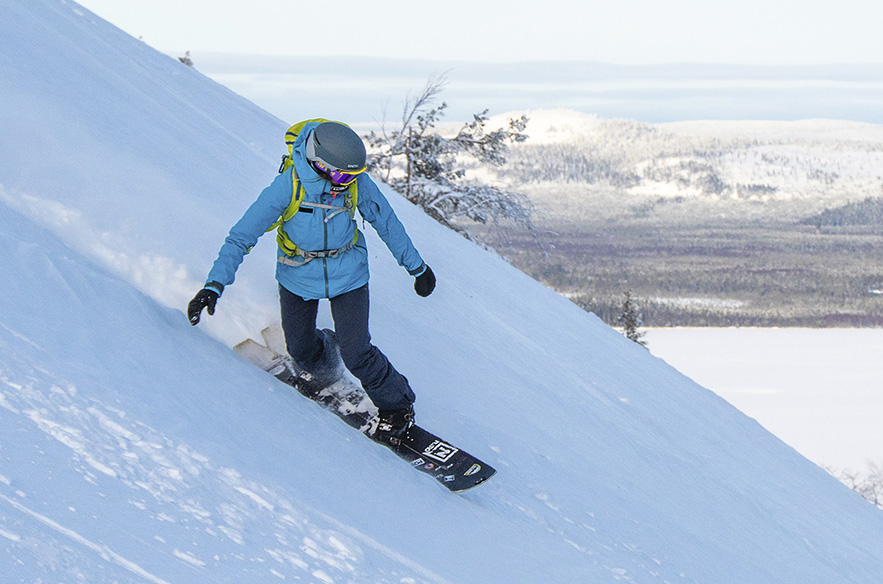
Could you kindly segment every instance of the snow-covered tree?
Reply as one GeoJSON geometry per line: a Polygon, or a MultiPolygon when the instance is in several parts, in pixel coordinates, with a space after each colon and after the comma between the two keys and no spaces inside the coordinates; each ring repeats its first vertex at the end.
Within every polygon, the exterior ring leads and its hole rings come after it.
{"type": "Polygon", "coordinates": [[[505,163],[509,144],[524,141],[527,137],[523,132],[528,121],[526,116],[510,120],[504,128],[489,131],[487,110],[474,115],[472,121],[464,124],[454,136],[442,136],[435,127],[444,115],[447,104],[435,105],[446,83],[444,74],[430,78],[419,95],[407,98],[404,105],[401,126],[388,132],[384,126],[379,135],[372,131],[366,138],[370,147],[369,166],[411,201],[419,205],[431,216],[440,222],[459,231],[452,221],[461,216],[480,223],[502,219],[512,220],[531,229],[532,204],[527,197],[467,176],[467,166],[479,163],[501,166],[505,163]]]}

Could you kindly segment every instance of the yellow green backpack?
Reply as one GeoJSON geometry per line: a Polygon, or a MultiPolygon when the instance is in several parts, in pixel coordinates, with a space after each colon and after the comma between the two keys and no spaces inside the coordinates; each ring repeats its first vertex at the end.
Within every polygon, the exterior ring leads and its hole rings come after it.
{"type": "MultiPolygon", "coordinates": [[[[297,176],[293,162],[293,150],[294,144],[299,134],[305,125],[309,123],[324,123],[332,120],[317,118],[302,121],[291,126],[285,134],[285,139],[288,149],[288,155],[283,156],[279,171],[280,175],[291,168],[292,182],[292,200],[279,219],[266,231],[277,230],[277,244],[287,256],[301,256],[304,260],[300,262],[287,261],[283,258],[279,257],[280,262],[301,265],[317,257],[332,257],[349,249],[355,244],[358,238],[357,229],[353,241],[343,248],[336,250],[325,250],[318,252],[310,252],[302,250],[291,240],[283,228],[283,224],[292,218],[300,210],[301,205],[336,210],[329,216],[325,218],[326,222],[337,214],[341,212],[342,208],[323,204],[304,202],[305,192],[297,176]]],[[[357,183],[353,182],[345,192],[345,205],[343,209],[347,210],[351,218],[354,218],[358,194],[357,183]]]]}

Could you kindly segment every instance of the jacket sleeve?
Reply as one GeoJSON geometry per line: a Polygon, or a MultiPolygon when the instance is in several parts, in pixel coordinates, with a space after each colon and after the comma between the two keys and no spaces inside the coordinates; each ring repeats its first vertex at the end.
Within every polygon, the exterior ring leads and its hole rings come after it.
{"type": "Polygon", "coordinates": [[[271,184],[263,190],[257,199],[231,229],[223,244],[207,278],[207,282],[217,282],[226,287],[234,282],[236,271],[246,255],[266,231],[280,217],[291,201],[292,184],[290,171],[277,176],[271,184]]]}
{"type": "Polygon", "coordinates": [[[371,178],[364,174],[359,177],[357,207],[363,218],[369,222],[401,266],[405,268],[411,275],[418,275],[426,268],[423,260],[413,244],[403,225],[396,215],[386,198],[371,178]]]}

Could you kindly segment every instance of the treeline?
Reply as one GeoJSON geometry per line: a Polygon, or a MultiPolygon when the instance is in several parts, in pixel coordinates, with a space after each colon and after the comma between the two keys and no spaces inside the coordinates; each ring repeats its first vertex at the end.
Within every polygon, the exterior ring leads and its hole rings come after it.
{"type": "Polygon", "coordinates": [[[883,238],[875,228],[852,228],[845,234],[836,229],[820,233],[789,221],[761,228],[739,223],[711,228],[699,225],[666,225],[631,219],[627,223],[620,219],[615,226],[598,222],[582,227],[569,223],[566,228],[550,231],[547,249],[540,254],[532,237],[509,232],[506,239],[489,234],[488,242],[518,268],[615,327],[621,313],[622,295],[630,290],[645,326],[717,326],[874,327],[883,325],[883,238]]]}
{"type": "Polygon", "coordinates": [[[569,142],[514,144],[508,154],[508,165],[493,170],[504,184],[527,193],[544,215],[541,246],[535,233],[495,232],[485,226],[477,226],[485,241],[518,268],[615,326],[622,313],[622,295],[630,290],[645,326],[733,326],[860,327],[883,326],[883,171],[883,147],[874,143],[840,142],[783,135],[717,137],[669,132],[665,127],[620,120],[600,120],[569,142]]]}
{"type": "MultiPolygon", "coordinates": [[[[883,311],[878,309],[865,312],[839,312],[811,306],[754,308],[731,308],[724,306],[687,306],[638,298],[633,298],[642,327],[783,327],[812,328],[841,327],[883,327],[883,311]]],[[[603,298],[587,296],[571,296],[571,300],[586,311],[592,312],[610,326],[617,327],[621,319],[622,309],[622,295],[603,298]]]]}
{"type": "Polygon", "coordinates": [[[548,183],[602,185],[610,188],[629,189],[647,183],[661,183],[673,185],[679,189],[692,189],[706,195],[728,195],[747,199],[770,195],[780,191],[778,186],[762,183],[739,183],[727,181],[723,176],[720,159],[723,153],[689,149],[666,151],[654,151],[646,149],[646,157],[600,148],[595,144],[581,142],[574,144],[555,143],[551,144],[521,145],[510,152],[507,166],[497,174],[513,184],[548,183]]]}
{"type": "Polygon", "coordinates": [[[828,209],[818,214],[808,217],[801,221],[801,224],[815,226],[819,228],[823,226],[830,227],[861,226],[883,226],[883,198],[875,197],[868,197],[863,200],[849,203],[833,209],[828,209]]]}
{"type": "Polygon", "coordinates": [[[511,149],[506,166],[497,170],[497,176],[516,189],[528,184],[549,183],[598,185],[618,189],[632,189],[643,186],[654,188],[661,184],[709,197],[761,201],[779,197],[787,201],[796,196],[835,198],[844,201],[864,196],[883,196],[883,178],[879,169],[883,158],[876,143],[822,142],[786,136],[765,138],[733,137],[723,138],[697,134],[672,133],[658,127],[627,120],[601,120],[570,141],[564,142],[518,144],[511,149]]]}
{"type": "Polygon", "coordinates": [[[616,161],[604,158],[593,152],[587,152],[562,143],[548,145],[525,145],[511,151],[506,169],[501,173],[511,180],[524,183],[535,182],[554,182],[569,183],[602,184],[623,188],[630,188],[639,184],[642,178],[628,168],[624,168],[616,161]]]}

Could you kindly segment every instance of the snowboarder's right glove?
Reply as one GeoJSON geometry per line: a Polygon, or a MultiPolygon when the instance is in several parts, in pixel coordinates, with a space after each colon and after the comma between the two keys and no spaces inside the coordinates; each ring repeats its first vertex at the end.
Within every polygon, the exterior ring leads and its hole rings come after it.
{"type": "Polygon", "coordinates": [[[209,315],[214,314],[217,301],[224,288],[222,284],[215,282],[209,282],[203,289],[198,292],[188,305],[188,317],[191,325],[195,326],[200,320],[201,311],[206,308],[209,315]]]}

